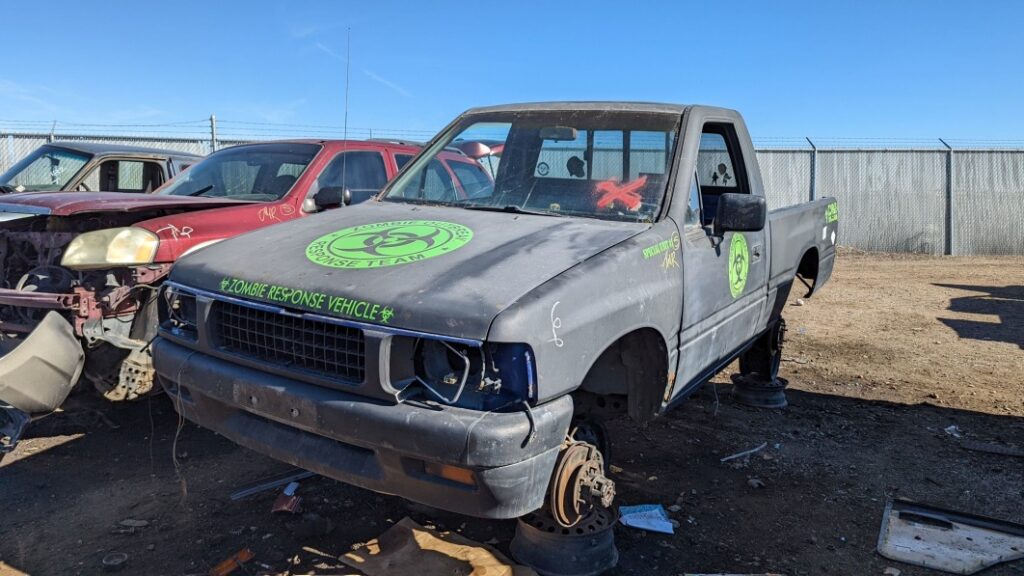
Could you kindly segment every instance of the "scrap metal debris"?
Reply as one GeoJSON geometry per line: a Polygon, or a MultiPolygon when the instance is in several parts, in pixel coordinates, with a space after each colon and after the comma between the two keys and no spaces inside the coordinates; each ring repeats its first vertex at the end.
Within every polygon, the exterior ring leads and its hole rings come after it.
{"type": "Polygon", "coordinates": [[[754,448],[728,456],[724,457],[720,459],[720,463],[724,463],[732,460],[741,458],[749,456],[754,454],[763,450],[767,447],[767,442],[765,442],[760,445],[754,448]]]}
{"type": "Polygon", "coordinates": [[[1005,456],[1016,457],[1024,457],[1024,449],[1008,445],[992,442],[988,442],[964,439],[960,443],[961,447],[967,450],[1005,456]]]}
{"type": "Polygon", "coordinates": [[[973,574],[994,565],[1024,558],[1024,525],[897,499],[889,502],[884,512],[877,550],[885,558],[956,574],[973,574]]]}
{"type": "Polygon", "coordinates": [[[239,489],[232,493],[230,499],[234,501],[259,493],[275,489],[281,486],[285,486],[291,483],[316,476],[318,474],[297,468],[293,468],[292,470],[260,480],[239,489]]]}

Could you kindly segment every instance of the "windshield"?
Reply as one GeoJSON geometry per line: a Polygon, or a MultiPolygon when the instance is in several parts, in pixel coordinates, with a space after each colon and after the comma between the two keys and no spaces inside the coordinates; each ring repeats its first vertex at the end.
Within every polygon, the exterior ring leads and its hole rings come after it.
{"type": "Polygon", "coordinates": [[[278,200],[288,193],[322,147],[317,144],[291,143],[275,143],[238,146],[218,151],[199,162],[173,180],[160,190],[159,194],[186,196],[200,196],[266,202],[278,200]]]}
{"type": "Polygon", "coordinates": [[[383,200],[389,201],[436,204],[471,209],[488,209],[628,221],[650,222],[656,219],[664,199],[680,116],[666,113],[636,113],[597,111],[552,111],[548,112],[509,112],[472,115],[459,124],[403,173],[388,190],[383,200]],[[454,150],[479,164],[489,177],[463,181],[461,188],[438,178],[438,161],[454,150]]]}
{"type": "Polygon", "coordinates": [[[51,146],[42,146],[13,166],[0,177],[0,185],[6,192],[16,192],[50,190],[60,190],[88,163],[92,156],[88,154],[51,146]]]}

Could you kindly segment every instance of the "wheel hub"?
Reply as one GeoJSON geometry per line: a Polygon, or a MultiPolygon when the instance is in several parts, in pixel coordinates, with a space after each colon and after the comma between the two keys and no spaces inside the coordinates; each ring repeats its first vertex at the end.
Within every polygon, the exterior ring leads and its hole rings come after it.
{"type": "Polygon", "coordinates": [[[574,440],[560,453],[555,468],[549,493],[549,505],[552,517],[561,527],[573,527],[592,511],[595,505],[610,507],[615,495],[615,483],[605,475],[603,458],[599,450],[591,444],[574,440]]]}

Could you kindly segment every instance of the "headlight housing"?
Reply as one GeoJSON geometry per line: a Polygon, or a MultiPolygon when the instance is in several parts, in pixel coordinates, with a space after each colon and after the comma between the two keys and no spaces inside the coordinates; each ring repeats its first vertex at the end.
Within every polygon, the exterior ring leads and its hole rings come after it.
{"type": "Polygon", "coordinates": [[[196,340],[198,333],[198,303],[195,295],[187,291],[182,290],[173,284],[165,284],[162,293],[163,298],[158,308],[160,327],[176,337],[196,340]]]}
{"type": "Polygon", "coordinates": [[[456,406],[481,410],[492,410],[526,401],[531,402],[536,399],[535,374],[531,349],[525,344],[485,343],[479,348],[429,339],[421,339],[416,342],[414,354],[414,368],[417,382],[428,391],[428,397],[456,406]]]}
{"type": "Polygon", "coordinates": [[[145,229],[136,227],[121,227],[82,233],[71,241],[62,258],[61,265],[69,268],[79,270],[89,270],[123,266],[150,264],[154,261],[159,244],[157,235],[145,229]]]}

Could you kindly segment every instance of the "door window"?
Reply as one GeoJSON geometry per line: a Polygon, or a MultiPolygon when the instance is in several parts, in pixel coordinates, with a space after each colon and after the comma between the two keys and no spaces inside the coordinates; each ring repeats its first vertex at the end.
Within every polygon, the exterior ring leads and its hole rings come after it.
{"type": "Polygon", "coordinates": [[[413,157],[413,155],[403,154],[395,154],[394,156],[398,170],[401,170],[413,157]]]}
{"type": "Polygon", "coordinates": [[[164,182],[163,168],[155,162],[136,160],[106,160],[91,170],[78,186],[78,190],[95,191],[124,192],[130,193],[151,192],[160,186],[164,182]]]}
{"type": "Polygon", "coordinates": [[[458,180],[467,198],[471,199],[488,197],[492,195],[493,191],[493,181],[479,164],[449,160],[448,164],[458,180]]]}
{"type": "Polygon", "coordinates": [[[422,189],[421,197],[430,200],[449,200],[457,197],[454,184],[449,174],[439,160],[433,160],[428,166],[426,171],[422,189]]]}
{"type": "Polygon", "coordinates": [[[699,225],[701,222],[701,203],[700,188],[696,173],[695,173],[691,180],[685,224],[688,225],[699,225]]]}
{"type": "Polygon", "coordinates": [[[736,172],[733,165],[731,151],[722,134],[705,132],[701,136],[700,148],[698,153],[697,172],[698,180],[701,186],[727,188],[737,188],[736,172]]]}
{"type": "Polygon", "coordinates": [[[387,175],[383,157],[381,153],[372,151],[350,151],[338,154],[331,162],[319,179],[319,188],[333,187],[346,188],[354,192],[377,192],[387,183],[387,175]]]}
{"type": "Polygon", "coordinates": [[[709,124],[704,127],[698,151],[696,177],[700,192],[703,223],[707,225],[713,221],[716,215],[719,196],[724,193],[748,193],[746,182],[742,172],[742,164],[737,161],[740,157],[736,148],[735,132],[732,126],[725,124],[709,124]]]}

